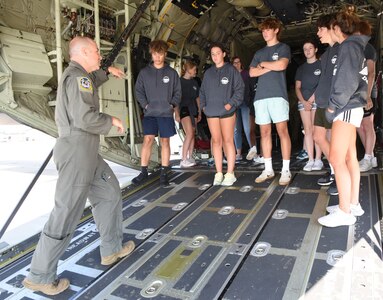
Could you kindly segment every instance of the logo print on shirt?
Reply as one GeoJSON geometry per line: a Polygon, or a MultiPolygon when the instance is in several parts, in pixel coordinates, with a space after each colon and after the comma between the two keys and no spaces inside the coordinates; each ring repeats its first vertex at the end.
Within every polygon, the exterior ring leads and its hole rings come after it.
{"type": "Polygon", "coordinates": [[[335,65],[333,71],[333,76],[335,76],[337,72],[337,65],[335,65]]]}
{"type": "Polygon", "coordinates": [[[337,55],[334,55],[331,59],[332,64],[335,64],[337,59],[337,55]]]}
{"type": "Polygon", "coordinates": [[[272,60],[275,61],[279,59],[279,57],[278,53],[274,53],[272,56],[272,60]]]}
{"type": "Polygon", "coordinates": [[[321,75],[321,70],[320,69],[316,69],[314,72],[314,75],[318,76],[321,75]]]}
{"type": "Polygon", "coordinates": [[[227,77],[223,77],[221,80],[221,83],[225,85],[229,83],[229,79],[227,77]]]}
{"type": "Polygon", "coordinates": [[[362,78],[362,80],[366,82],[368,85],[368,79],[367,74],[368,76],[368,70],[366,65],[365,64],[366,59],[364,59],[363,63],[364,67],[363,68],[359,73],[359,74],[363,75],[362,78]]]}
{"type": "Polygon", "coordinates": [[[168,83],[170,80],[168,76],[164,76],[162,80],[164,84],[165,83],[168,83]]]}
{"type": "Polygon", "coordinates": [[[197,88],[196,85],[195,87],[194,85],[193,88],[196,92],[197,88]]]}

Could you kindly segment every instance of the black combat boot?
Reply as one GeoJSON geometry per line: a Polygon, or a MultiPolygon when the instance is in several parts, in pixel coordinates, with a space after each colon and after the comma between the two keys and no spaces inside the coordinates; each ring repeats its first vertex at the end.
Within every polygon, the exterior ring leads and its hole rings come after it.
{"type": "Polygon", "coordinates": [[[161,166],[160,181],[160,185],[164,187],[169,185],[168,176],[168,174],[167,174],[170,168],[168,167],[170,166],[161,166]]]}
{"type": "Polygon", "coordinates": [[[148,178],[147,166],[141,166],[141,173],[139,175],[132,179],[132,183],[136,185],[140,185],[143,182],[148,178]]]}

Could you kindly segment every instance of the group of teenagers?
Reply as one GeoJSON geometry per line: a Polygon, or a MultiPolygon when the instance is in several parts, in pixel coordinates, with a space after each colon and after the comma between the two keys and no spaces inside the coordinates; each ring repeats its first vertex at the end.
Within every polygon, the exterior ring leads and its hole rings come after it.
{"type": "MultiPolygon", "coordinates": [[[[136,85],[136,97],[144,111],[144,141],[141,154],[141,172],[132,182],[138,184],[148,177],[148,165],[151,146],[155,137],[159,133],[162,147],[161,152],[162,163],[160,181],[164,185],[168,184],[167,172],[169,168],[170,153],[169,138],[175,134],[174,111],[176,120],[181,122],[186,134],[183,146],[181,166],[186,167],[194,165],[193,155],[195,126],[204,112],[211,135],[211,148],[216,170],[212,185],[232,186],[236,180],[234,172],[236,159],[241,155],[242,133],[239,122],[243,123],[250,148],[248,159],[258,158],[255,140],[250,139],[249,110],[245,100],[251,96],[254,109],[255,123],[260,125],[261,147],[265,169],[254,181],[260,183],[275,177],[272,162],[272,124],[275,124],[280,141],[283,162],[279,181],[279,185],[288,185],[291,179],[290,165],[291,143],[288,129],[289,105],[285,73],[291,58],[290,47],[279,41],[282,25],[276,18],[266,18],[259,27],[267,46],[257,51],[252,59],[248,73],[242,71],[240,57],[233,57],[232,63],[226,62],[226,51],[220,43],[213,43],[210,48],[210,55],[213,65],[205,71],[201,86],[193,79],[196,74],[197,67],[192,61],[183,64],[183,73],[180,81],[175,70],[165,63],[167,44],[162,41],[153,41],[150,46],[153,62],[139,73],[136,85]],[[252,96],[253,83],[250,78],[257,78],[256,91],[252,96]],[[227,172],[223,174],[223,159],[227,159],[227,172]]],[[[302,44],[306,61],[296,72],[295,89],[305,134],[304,143],[309,159],[304,167],[305,171],[319,170],[323,169],[322,152],[329,161],[331,173],[318,180],[318,185],[330,185],[330,194],[339,194],[339,205],[327,207],[328,215],[319,218],[319,224],[330,227],[355,224],[357,216],[361,216],[364,212],[359,202],[360,169],[365,172],[374,166],[373,150],[375,142],[373,121],[374,105],[372,96],[376,52],[368,42],[371,31],[369,24],[361,19],[349,8],[339,12],[321,16],[317,22],[317,35],[322,43],[330,45],[318,60],[316,56],[317,46],[310,40],[302,44]],[[366,153],[362,161],[358,162],[356,148],[356,127],[359,132],[366,153]]]]}
{"type": "MultiPolygon", "coordinates": [[[[136,248],[133,241],[123,242],[122,198],[118,181],[114,173],[98,152],[101,134],[107,134],[114,125],[121,134],[125,129],[121,120],[100,111],[97,88],[108,80],[108,73],[123,79],[124,73],[116,67],[100,68],[101,57],[97,45],[91,38],[78,36],[69,43],[70,64],[62,75],[58,86],[55,119],[58,130],[58,136],[54,150],[54,160],[58,173],[55,196],[55,205],[43,230],[33,255],[29,271],[22,283],[26,288],[49,295],[57,295],[70,287],[70,281],[65,278],[58,278],[57,271],[59,261],[71,241],[87,200],[91,203],[92,211],[100,237],[100,265],[110,265],[130,254],[136,248]]],[[[356,129],[363,123],[364,107],[371,108],[371,82],[368,70],[371,66],[367,53],[370,30],[368,24],[349,11],[342,11],[335,14],[321,16],[318,20],[318,36],[321,42],[330,44],[318,62],[314,59],[315,45],[305,42],[304,49],[307,61],[297,73],[296,89],[305,125],[305,143],[309,156],[308,166],[315,165],[310,127],[314,118],[314,140],[329,161],[333,174],[320,183],[332,182],[335,178],[339,195],[339,205],[326,207],[329,214],[318,219],[321,225],[331,227],[354,224],[357,216],[361,216],[364,212],[359,202],[360,173],[356,150],[356,129]],[[307,74],[311,72],[320,79],[314,84],[307,74]],[[327,139],[327,129],[331,129],[331,139],[327,139]]],[[[184,64],[184,73],[180,81],[178,73],[165,62],[168,44],[161,40],[154,40],[148,45],[153,61],[139,72],[135,87],[136,97],[144,112],[143,122],[144,138],[141,153],[141,173],[131,181],[135,184],[141,184],[148,176],[148,165],[155,136],[159,135],[161,144],[161,166],[160,183],[167,186],[170,155],[169,139],[176,133],[174,117],[181,122],[186,133],[182,161],[192,165],[193,138],[195,125],[201,117],[202,112],[206,115],[211,137],[211,145],[215,163],[216,172],[213,185],[231,186],[236,180],[234,173],[236,154],[234,135],[237,111],[243,104],[246,88],[240,69],[225,61],[226,52],[220,44],[211,44],[210,53],[214,65],[206,70],[201,86],[193,79],[196,73],[196,64],[184,64]],[[223,175],[223,151],[227,160],[227,173],[223,175]]],[[[254,98],[254,111],[256,123],[260,125],[261,145],[265,168],[254,181],[258,183],[273,178],[271,124],[275,124],[281,143],[283,164],[279,181],[280,185],[286,185],[292,180],[289,168],[291,143],[287,125],[289,110],[285,73],[290,60],[290,48],[277,40],[282,28],[280,22],[272,18],[266,18],[260,26],[266,46],[256,52],[250,65],[249,76],[259,78],[254,98]]],[[[373,154],[365,131],[364,143],[366,148],[366,159],[372,164],[373,154]]],[[[318,149],[316,159],[320,159],[318,149]]]]}

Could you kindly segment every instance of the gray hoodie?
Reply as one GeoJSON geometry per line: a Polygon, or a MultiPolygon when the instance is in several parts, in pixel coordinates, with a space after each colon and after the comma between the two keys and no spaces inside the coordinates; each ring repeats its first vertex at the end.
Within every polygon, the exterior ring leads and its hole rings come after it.
{"type": "Polygon", "coordinates": [[[235,111],[242,103],[244,98],[244,91],[245,87],[240,73],[229,63],[225,63],[222,67],[218,68],[215,66],[211,67],[205,72],[200,91],[200,105],[207,117],[216,117],[223,116],[235,111]],[[230,104],[232,107],[228,112],[225,108],[225,104],[230,104]]]}
{"type": "Polygon", "coordinates": [[[137,101],[144,110],[145,116],[160,117],[172,117],[174,112],[173,108],[179,105],[181,98],[181,86],[179,76],[176,71],[167,64],[163,67],[159,69],[155,68],[152,63],[140,71],[136,83],[135,89],[137,101]]]}
{"type": "Polygon", "coordinates": [[[341,113],[348,110],[359,107],[363,107],[366,103],[367,89],[367,67],[364,54],[364,50],[369,38],[368,36],[360,35],[351,35],[339,45],[337,63],[334,68],[334,72],[332,80],[331,91],[330,95],[329,108],[334,111],[332,119],[341,113]]]}

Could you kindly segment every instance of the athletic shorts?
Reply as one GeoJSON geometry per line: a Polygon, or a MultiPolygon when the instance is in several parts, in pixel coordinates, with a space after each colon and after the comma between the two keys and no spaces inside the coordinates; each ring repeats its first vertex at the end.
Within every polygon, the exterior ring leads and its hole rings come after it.
{"type": "Polygon", "coordinates": [[[162,138],[168,138],[175,135],[176,134],[174,118],[172,117],[157,117],[145,116],[142,121],[143,127],[144,135],[153,135],[157,136],[158,135],[162,138]]]}
{"type": "Polygon", "coordinates": [[[370,116],[372,114],[376,114],[377,110],[377,102],[376,98],[372,98],[373,106],[370,110],[366,110],[364,109],[363,108],[364,112],[363,118],[370,116]]]}
{"type": "MultiPolygon", "coordinates": [[[[304,109],[304,105],[300,102],[298,102],[298,111],[303,111],[304,109]]],[[[312,106],[311,110],[316,110],[317,108],[317,104],[314,102],[312,106]]]]}
{"type": "Polygon", "coordinates": [[[221,116],[205,116],[208,118],[219,118],[221,119],[228,118],[234,115],[235,113],[236,115],[236,110],[232,112],[221,116]]]}
{"type": "Polygon", "coordinates": [[[320,108],[318,107],[315,114],[314,122],[314,126],[323,127],[326,129],[331,129],[332,125],[332,123],[328,122],[325,116],[325,113],[326,109],[324,108],[320,108]]]}
{"type": "Polygon", "coordinates": [[[341,121],[352,124],[353,125],[356,127],[360,127],[361,122],[363,118],[363,109],[362,107],[358,107],[350,110],[344,111],[334,118],[333,122],[337,121],[341,121]]]}
{"type": "Polygon", "coordinates": [[[255,118],[256,124],[260,125],[264,125],[273,123],[277,123],[289,120],[289,103],[284,98],[278,97],[273,97],[275,98],[270,98],[258,100],[254,102],[255,118]]]}
{"type": "MultiPolygon", "coordinates": [[[[180,119],[182,119],[186,117],[191,116],[190,112],[189,111],[188,107],[181,107],[180,112],[180,119]]],[[[197,118],[197,115],[195,115],[194,118],[197,118]]]]}

